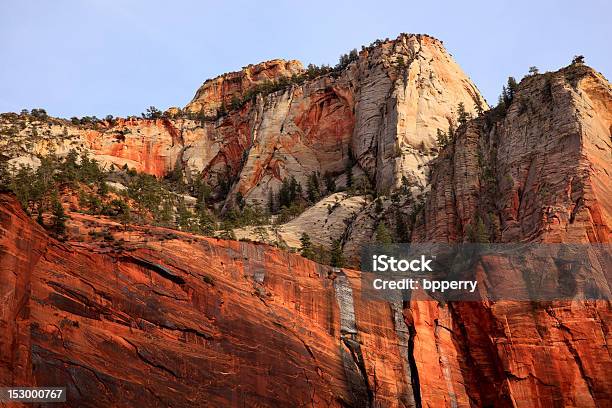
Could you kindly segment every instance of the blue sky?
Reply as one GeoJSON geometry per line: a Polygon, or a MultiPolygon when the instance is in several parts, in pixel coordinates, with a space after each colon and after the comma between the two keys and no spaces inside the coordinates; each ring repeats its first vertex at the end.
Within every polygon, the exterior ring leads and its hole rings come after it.
{"type": "Polygon", "coordinates": [[[36,1],[0,0],[0,112],[43,107],[52,115],[63,117],[112,114],[116,116],[138,114],[151,104],[161,108],[186,105],[204,79],[254,63],[273,58],[298,59],[304,63],[335,64],[340,54],[379,38],[395,38],[400,32],[427,33],[443,40],[447,48],[489,101],[494,103],[508,75],[522,77],[532,64],[544,71],[567,65],[575,54],[584,54],[587,63],[610,79],[612,75],[610,52],[612,2],[607,0],[453,1],[266,1],[152,1],[130,0],[36,1]]]}

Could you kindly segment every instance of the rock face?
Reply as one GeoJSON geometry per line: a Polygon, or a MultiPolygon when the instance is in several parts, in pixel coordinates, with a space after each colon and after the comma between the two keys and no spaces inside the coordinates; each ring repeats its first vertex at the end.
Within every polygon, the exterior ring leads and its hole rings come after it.
{"type": "MultiPolygon", "coordinates": [[[[609,243],[612,208],[610,191],[612,168],[611,120],[612,90],[606,79],[588,67],[576,65],[555,72],[523,79],[506,113],[494,112],[472,121],[460,129],[452,146],[443,152],[433,165],[431,191],[412,239],[423,242],[462,242],[477,219],[482,221],[489,240],[497,242],[534,242],[609,243]]],[[[416,355],[425,354],[429,356],[419,367],[424,401],[431,401],[431,406],[452,406],[465,398],[478,406],[535,406],[578,406],[591,407],[610,406],[612,387],[609,331],[612,317],[612,310],[608,301],[564,301],[532,303],[502,301],[494,303],[453,303],[443,307],[429,303],[411,302],[404,310],[405,317],[414,323],[416,355]],[[478,387],[464,386],[476,380],[478,387]]],[[[523,282],[522,270],[498,266],[509,281],[523,282]]],[[[489,265],[488,276],[494,276],[495,268],[489,265]]]]}
{"type": "MultiPolygon", "coordinates": [[[[402,334],[394,324],[398,311],[383,304],[373,308],[359,298],[360,277],[356,271],[337,271],[267,246],[168,233],[160,228],[136,228],[126,231],[110,224],[116,240],[126,239],[111,250],[96,242],[61,243],[52,239],[26,216],[12,197],[0,195],[0,300],[0,385],[62,385],[68,387],[69,407],[117,406],[187,407],[192,406],[369,406],[374,403],[400,407],[413,399],[407,363],[397,337],[402,334]]],[[[92,217],[73,213],[70,229],[92,230],[92,217]]]]}
{"type": "Polygon", "coordinates": [[[612,92],[609,82],[600,74],[585,65],[574,65],[556,72],[527,78],[522,81],[511,104],[504,115],[494,112],[471,122],[461,129],[453,146],[444,152],[434,165],[431,194],[426,206],[426,218],[415,239],[423,241],[461,241],[469,225],[479,218],[485,221],[490,239],[500,242],[515,242],[523,240],[551,242],[610,242],[610,221],[612,213],[611,161],[612,92]]]}
{"type": "MultiPolygon", "coordinates": [[[[0,385],[67,385],[72,406],[181,406],[482,407],[609,407],[612,400],[611,309],[609,301],[492,302],[367,301],[362,298],[360,272],[348,269],[332,269],[266,245],[210,239],[151,226],[123,226],[103,217],[69,213],[70,240],[60,244],[26,216],[10,195],[0,194],[0,385]],[[101,242],[93,238],[99,229],[111,230],[111,238],[101,242]]],[[[580,63],[559,71],[525,78],[514,92],[511,102],[459,126],[450,145],[436,157],[435,132],[455,124],[459,102],[470,112],[485,102],[435,38],[406,34],[368,48],[343,69],[263,96],[213,120],[182,117],[155,120],[125,119],[90,130],[63,122],[2,124],[14,137],[0,139],[1,153],[16,162],[35,163],[34,153],[63,153],[76,146],[106,163],[129,166],[161,176],[178,166],[216,186],[229,180],[228,207],[239,192],[248,200],[261,203],[283,178],[293,176],[304,185],[311,172],[331,173],[340,187],[347,181],[346,167],[365,175],[382,197],[378,202],[342,193],[323,199],[341,203],[329,213],[326,201],[318,202],[278,233],[292,247],[302,230],[321,235],[325,245],[342,234],[345,253],[354,258],[371,241],[378,223],[405,220],[412,242],[462,242],[477,239],[494,242],[610,243],[612,204],[612,89],[604,77],[580,63]],[[386,199],[385,193],[403,183],[407,191],[400,200],[386,199]]],[[[207,81],[189,106],[210,114],[260,81],[289,74],[295,66],[284,61],[207,81]]],[[[517,284],[525,284],[521,269],[491,261],[481,265],[484,278],[504,277],[517,284]]]]}
{"type": "MultiPolygon", "coordinates": [[[[205,119],[195,120],[184,117],[157,120],[131,119],[104,123],[94,130],[81,128],[64,120],[54,124],[26,123],[14,130],[11,138],[0,142],[0,147],[11,150],[11,157],[20,162],[34,162],[34,155],[48,152],[65,153],[72,148],[87,151],[103,164],[125,165],[160,177],[178,167],[185,169],[188,177],[202,177],[215,188],[230,181],[231,186],[226,205],[232,205],[238,191],[250,202],[264,204],[270,190],[276,191],[284,178],[294,176],[303,186],[312,172],[328,173],[337,178],[337,185],[342,186],[348,162],[356,161],[355,172],[363,171],[376,190],[383,192],[397,186],[405,175],[412,185],[423,188],[426,184],[426,163],[436,155],[435,138],[437,129],[445,130],[456,122],[458,104],[463,102],[467,111],[474,113],[476,104],[486,108],[486,103],[476,88],[445,50],[441,42],[429,36],[402,34],[395,40],[378,43],[363,50],[358,59],[344,68],[257,98],[215,119],[221,104],[229,110],[233,97],[239,98],[262,81],[290,77],[303,71],[300,62],[275,60],[247,67],[241,71],[220,76],[205,83],[185,110],[204,114],[205,119]]],[[[8,134],[10,123],[2,122],[2,127],[8,134]]]]}
{"type": "Polygon", "coordinates": [[[275,243],[296,250],[301,248],[300,237],[304,233],[316,238],[316,243],[322,245],[325,249],[330,250],[334,240],[342,239],[347,227],[364,208],[369,200],[363,196],[350,196],[345,193],[335,193],[322,199],[295,218],[290,221],[278,226],[265,226],[265,236],[263,240],[257,232],[261,230],[256,227],[247,227],[234,230],[237,239],[245,239],[275,243]]]}
{"type": "Polygon", "coordinates": [[[208,116],[216,116],[223,105],[228,110],[232,103],[233,98],[241,99],[245,94],[255,86],[265,81],[274,81],[283,78],[289,78],[295,75],[302,73],[304,69],[301,62],[295,60],[287,61],[280,59],[276,59],[245,67],[240,71],[228,73],[206,81],[197,91],[193,99],[185,108],[186,110],[197,113],[202,113],[208,116]]]}
{"type": "Polygon", "coordinates": [[[293,176],[305,186],[308,175],[314,172],[329,173],[338,176],[344,172],[350,160],[354,159],[380,193],[398,186],[405,175],[413,185],[424,187],[426,183],[425,165],[434,155],[436,129],[448,129],[450,123],[455,123],[458,104],[462,102],[469,112],[474,112],[476,105],[487,106],[478,91],[444,49],[440,41],[427,36],[415,35],[401,35],[398,39],[381,43],[362,51],[357,59],[337,75],[327,75],[306,83],[272,95],[258,102],[255,107],[257,113],[253,127],[253,145],[248,151],[243,169],[231,193],[241,192],[243,196],[258,202],[264,201],[269,190],[278,188],[283,177],[293,176]]]}

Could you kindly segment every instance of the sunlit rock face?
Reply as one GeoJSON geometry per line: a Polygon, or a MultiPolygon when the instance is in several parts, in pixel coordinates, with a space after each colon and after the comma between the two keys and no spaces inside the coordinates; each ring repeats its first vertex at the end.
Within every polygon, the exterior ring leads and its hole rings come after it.
{"type": "Polygon", "coordinates": [[[230,108],[234,98],[241,99],[250,90],[257,85],[267,81],[274,81],[283,78],[289,78],[304,71],[301,62],[294,60],[287,61],[280,59],[276,59],[248,66],[239,71],[224,74],[213,79],[207,80],[197,91],[194,97],[190,103],[186,105],[185,109],[191,112],[198,113],[202,113],[208,116],[215,116],[223,105],[226,110],[230,108]]]}
{"type": "Polygon", "coordinates": [[[270,190],[277,190],[283,178],[293,176],[304,186],[309,175],[315,172],[331,174],[341,186],[348,161],[355,161],[377,191],[384,192],[396,187],[405,176],[413,186],[425,188],[427,164],[436,154],[435,140],[436,132],[456,125],[457,107],[462,102],[467,111],[473,113],[477,104],[486,109],[486,104],[476,88],[445,50],[441,42],[429,36],[403,34],[395,40],[379,42],[362,50],[358,58],[343,69],[250,100],[231,111],[231,100],[241,98],[253,87],[265,81],[275,81],[301,74],[304,70],[298,61],[274,60],[247,67],[241,71],[227,74],[206,82],[184,110],[194,115],[202,115],[202,120],[177,116],[177,109],[169,110],[170,118],[153,120],[135,118],[102,123],[94,129],[84,129],[67,121],[56,121],[52,124],[31,122],[18,132],[19,138],[2,141],[17,161],[32,163],[36,154],[52,153],[65,154],[72,148],[88,152],[106,166],[128,166],[160,177],[178,168],[184,169],[188,177],[202,177],[214,187],[230,180],[231,188],[227,203],[232,204],[237,191],[252,203],[263,203],[270,190]],[[230,112],[219,116],[220,105],[230,112]]]}
{"type": "MultiPolygon", "coordinates": [[[[431,182],[431,191],[413,237],[416,242],[462,242],[477,219],[482,221],[489,240],[496,242],[585,243],[609,243],[612,208],[610,175],[612,171],[610,132],[612,121],[612,90],[608,81],[592,69],[578,64],[558,71],[523,79],[506,113],[477,119],[460,128],[455,142],[435,161],[431,182]]],[[[596,407],[608,404],[612,383],[608,333],[612,318],[609,301],[575,301],[546,302],[457,302],[445,306],[411,302],[403,313],[414,322],[416,334],[415,354],[429,356],[421,360],[419,368],[439,375],[426,375],[422,388],[424,400],[435,401],[434,406],[452,406],[464,392],[478,406],[550,406],[555,405],[596,407]]],[[[492,280],[503,276],[511,282],[527,288],[522,269],[528,265],[510,265],[491,262],[483,266],[483,273],[492,280]]]]}
{"type": "Polygon", "coordinates": [[[69,227],[73,241],[61,243],[51,238],[21,210],[14,197],[2,194],[0,198],[0,298],[3,302],[0,319],[0,385],[59,385],[67,387],[69,406],[293,406],[306,403],[324,407],[367,406],[371,403],[400,408],[413,398],[404,351],[399,345],[393,309],[380,302],[377,307],[361,300],[359,272],[336,270],[266,245],[204,238],[154,227],[124,227],[114,222],[77,213],[70,213],[69,227]],[[113,243],[92,241],[90,231],[103,227],[113,235],[113,243]]]}
{"type": "MultiPolygon", "coordinates": [[[[70,240],[59,243],[25,215],[12,196],[2,194],[0,204],[0,385],[66,384],[74,406],[210,406],[455,407],[607,406],[611,398],[610,303],[602,301],[507,302],[367,301],[361,298],[360,272],[349,269],[333,269],[263,244],[217,240],[150,226],[124,226],[105,218],[69,212],[70,240]],[[102,227],[111,231],[113,243],[95,241],[90,233],[102,227]]],[[[344,188],[350,164],[355,178],[365,176],[381,196],[380,209],[369,196],[335,193],[314,204],[297,218],[279,227],[278,235],[290,248],[298,248],[301,231],[326,248],[340,238],[347,260],[357,260],[364,246],[374,242],[377,225],[388,213],[406,217],[422,199],[422,206],[408,222],[411,242],[463,242],[470,239],[470,229],[482,224],[482,233],[490,242],[571,243],[610,243],[612,147],[612,90],[604,76],[581,64],[523,79],[507,109],[492,111],[457,127],[457,108],[461,102],[469,113],[488,108],[477,90],[436,39],[422,35],[403,35],[361,50],[358,58],[341,70],[258,97],[221,116],[218,109],[262,81],[301,73],[301,67],[291,62],[269,62],[205,83],[187,109],[208,117],[183,116],[175,109],[167,119],[121,119],[87,128],[58,120],[17,122],[4,118],[0,125],[13,136],[0,138],[1,154],[15,164],[37,165],[37,154],[66,154],[72,147],[88,153],[105,165],[132,167],[160,177],[179,167],[190,178],[201,177],[215,188],[230,181],[225,206],[232,206],[239,192],[249,202],[264,204],[270,190],[277,191],[283,179],[293,176],[304,186],[312,172],[329,173],[344,188]],[[396,203],[384,197],[404,180],[415,197],[396,203]],[[440,153],[434,143],[437,129],[445,130],[456,127],[454,140],[440,153]]],[[[527,285],[519,268],[491,260],[478,271],[486,278],[504,277],[517,285],[527,285]]],[[[256,233],[246,228],[240,238],[256,239],[256,233]]]]}

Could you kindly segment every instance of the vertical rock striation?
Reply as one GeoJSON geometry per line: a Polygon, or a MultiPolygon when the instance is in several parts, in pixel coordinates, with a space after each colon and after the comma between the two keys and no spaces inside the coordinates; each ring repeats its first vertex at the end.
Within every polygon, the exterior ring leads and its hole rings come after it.
{"type": "MultiPolygon", "coordinates": [[[[576,64],[555,72],[525,78],[520,84],[511,104],[504,110],[498,108],[460,128],[453,143],[433,164],[430,194],[413,237],[417,242],[461,242],[469,238],[469,231],[480,223],[486,238],[492,242],[589,243],[610,243],[612,150],[611,127],[612,88],[602,76],[584,65],[576,64]]],[[[411,302],[404,311],[406,318],[415,322],[417,367],[423,380],[424,401],[432,401],[433,406],[464,406],[470,402],[478,406],[566,406],[599,407],[608,406],[612,396],[609,334],[612,315],[609,301],[576,300],[543,302],[459,302],[443,306],[430,302],[411,302]]],[[[497,272],[514,282],[523,282],[522,271],[494,263],[485,266],[484,273],[492,279],[497,272]]]]}

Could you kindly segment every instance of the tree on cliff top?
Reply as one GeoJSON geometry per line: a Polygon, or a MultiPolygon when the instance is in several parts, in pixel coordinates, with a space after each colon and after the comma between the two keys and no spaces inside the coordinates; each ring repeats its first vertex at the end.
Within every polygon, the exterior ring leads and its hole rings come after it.
{"type": "Polygon", "coordinates": [[[572,60],[572,65],[579,64],[584,64],[585,62],[585,57],[582,55],[576,55],[572,60]]]}
{"type": "Polygon", "coordinates": [[[162,117],[162,111],[158,109],[154,106],[150,106],[150,107],[146,109],[146,112],[141,114],[142,117],[146,119],[158,119],[162,117]]]}

